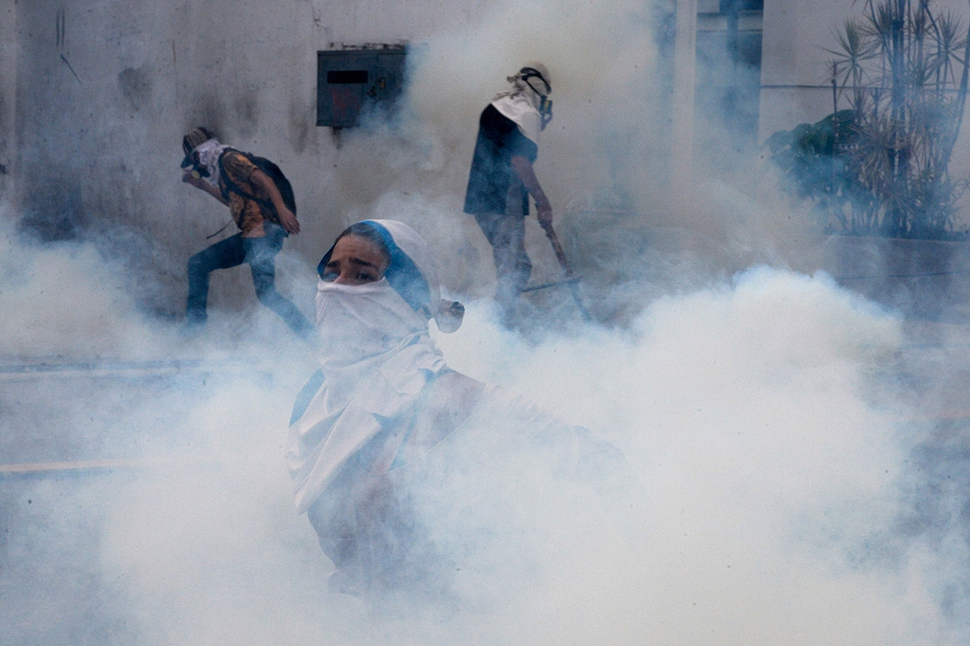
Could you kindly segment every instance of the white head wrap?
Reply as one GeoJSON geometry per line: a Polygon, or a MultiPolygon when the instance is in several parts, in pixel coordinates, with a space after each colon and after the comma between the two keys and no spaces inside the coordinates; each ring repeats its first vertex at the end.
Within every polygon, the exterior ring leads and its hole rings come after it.
{"type": "Polygon", "coordinates": [[[395,252],[394,247],[402,252],[418,270],[428,287],[427,303],[410,303],[415,309],[424,310],[429,317],[434,319],[441,332],[452,333],[460,327],[462,320],[461,314],[452,309],[455,302],[441,299],[437,262],[429,247],[422,237],[410,227],[400,221],[388,220],[368,220],[364,222],[380,225],[391,237],[392,264],[389,268],[391,282],[395,284],[395,273],[399,268],[394,261],[395,252]]]}
{"type": "MultiPolygon", "coordinates": [[[[397,221],[375,220],[367,221],[384,238],[392,260],[382,281],[355,286],[318,281],[317,324],[321,339],[318,356],[324,379],[303,409],[291,422],[286,458],[295,487],[295,499],[298,512],[304,512],[318,499],[348,459],[384,428],[384,424],[396,419],[413,407],[427,383],[448,367],[429,336],[428,322],[431,315],[444,318],[436,267],[427,244],[409,227],[397,221]]],[[[320,263],[325,266],[332,248],[320,263]]]]}
{"type": "MultiPolygon", "coordinates": [[[[540,109],[542,98],[538,90],[544,90],[546,95],[551,93],[551,88],[538,79],[525,81],[521,71],[508,79],[512,86],[510,90],[497,95],[491,104],[502,114],[516,124],[523,135],[538,145],[539,137],[543,124],[540,109]],[[529,83],[536,83],[538,88],[529,83]]],[[[545,80],[549,78],[548,71],[541,63],[533,62],[523,68],[533,68],[540,72],[545,80]]]]}
{"type": "Polygon", "coordinates": [[[222,154],[228,147],[219,143],[217,139],[213,138],[204,142],[195,148],[193,152],[198,153],[200,164],[209,172],[209,176],[202,178],[215,188],[219,187],[220,170],[219,169],[219,159],[222,154]]]}

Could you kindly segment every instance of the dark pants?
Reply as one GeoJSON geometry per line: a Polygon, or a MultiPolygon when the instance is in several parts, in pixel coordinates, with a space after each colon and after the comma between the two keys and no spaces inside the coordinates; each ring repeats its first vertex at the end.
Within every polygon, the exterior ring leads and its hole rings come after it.
{"type": "Polygon", "coordinates": [[[524,219],[528,213],[528,197],[522,182],[510,167],[508,171],[507,187],[504,198],[504,209],[499,213],[475,213],[474,217],[492,247],[497,276],[496,301],[500,308],[503,317],[508,321],[513,313],[521,290],[525,288],[531,274],[532,266],[524,246],[525,228],[524,219]]]}
{"type": "Polygon", "coordinates": [[[280,227],[266,223],[266,236],[254,238],[245,238],[237,234],[214,244],[191,257],[187,266],[189,286],[185,319],[191,324],[204,325],[207,319],[206,309],[209,286],[209,275],[213,270],[230,268],[245,263],[250,265],[255,291],[260,302],[277,313],[292,330],[305,339],[312,339],[315,332],[314,327],[293,303],[282,296],[274,287],[275,273],[275,258],[281,249],[285,231],[280,227]]]}
{"type": "Polygon", "coordinates": [[[524,237],[525,231],[523,215],[494,214],[475,214],[476,220],[492,247],[497,277],[496,300],[506,318],[510,315],[521,291],[526,285],[531,274],[532,266],[524,247],[524,237]]]}

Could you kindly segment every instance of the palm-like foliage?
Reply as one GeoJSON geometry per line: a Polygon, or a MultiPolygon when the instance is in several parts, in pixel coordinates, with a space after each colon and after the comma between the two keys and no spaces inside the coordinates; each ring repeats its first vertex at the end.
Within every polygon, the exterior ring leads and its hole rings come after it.
{"type": "Polygon", "coordinates": [[[962,122],[966,102],[970,59],[970,39],[963,19],[951,12],[933,14],[929,0],[861,0],[861,15],[846,22],[836,33],[830,71],[833,90],[833,114],[827,120],[773,135],[768,144],[796,193],[815,200],[817,214],[828,230],[857,234],[878,234],[902,237],[940,238],[953,234],[956,202],[967,182],[952,180],[948,167],[962,122]],[[823,153],[805,137],[806,127],[817,135],[823,130],[832,134],[831,145],[823,153]]]}

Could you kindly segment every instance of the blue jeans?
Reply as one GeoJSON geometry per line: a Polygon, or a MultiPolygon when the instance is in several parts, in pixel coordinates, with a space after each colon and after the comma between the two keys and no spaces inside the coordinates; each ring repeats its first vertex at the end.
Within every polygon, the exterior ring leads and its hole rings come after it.
{"type": "Polygon", "coordinates": [[[311,340],[315,332],[314,327],[293,303],[277,292],[274,285],[275,275],[275,258],[281,249],[285,233],[282,227],[264,222],[266,236],[254,238],[243,238],[240,233],[213,244],[190,258],[187,267],[189,286],[186,313],[187,323],[194,325],[204,325],[207,319],[206,309],[209,286],[209,274],[214,270],[234,267],[244,263],[249,264],[257,297],[261,303],[276,312],[292,330],[304,339],[311,340]]]}

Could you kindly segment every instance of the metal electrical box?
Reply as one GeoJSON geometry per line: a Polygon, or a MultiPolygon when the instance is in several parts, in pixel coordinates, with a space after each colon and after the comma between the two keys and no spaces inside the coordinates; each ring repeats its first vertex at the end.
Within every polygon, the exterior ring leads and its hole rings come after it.
{"type": "Polygon", "coordinates": [[[317,88],[317,116],[316,125],[343,128],[357,125],[361,113],[365,106],[378,104],[391,105],[403,90],[406,52],[405,48],[388,48],[329,51],[318,51],[317,88]]]}

